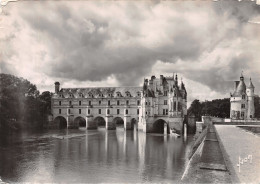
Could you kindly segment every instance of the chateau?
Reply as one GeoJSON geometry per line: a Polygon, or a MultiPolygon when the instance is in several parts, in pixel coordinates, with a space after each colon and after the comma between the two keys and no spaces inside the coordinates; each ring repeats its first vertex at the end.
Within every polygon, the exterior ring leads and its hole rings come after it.
{"type": "Polygon", "coordinates": [[[230,118],[233,119],[241,119],[245,120],[248,119],[252,119],[255,117],[254,98],[254,86],[250,77],[250,81],[248,86],[245,85],[245,84],[243,75],[241,73],[240,81],[235,81],[234,91],[235,92],[231,93],[230,102],[230,118]]]}
{"type": "Polygon", "coordinates": [[[88,129],[96,129],[99,125],[98,121],[103,119],[105,123],[106,129],[116,129],[116,120],[121,119],[124,123],[124,130],[134,129],[134,124],[138,129],[148,133],[148,132],[169,133],[171,129],[174,132],[181,132],[183,128],[183,123],[184,119],[187,114],[187,93],[184,85],[182,81],[178,85],[178,76],[165,77],[161,74],[159,79],[154,76],[149,79],[144,79],[143,87],[106,87],[72,88],[60,88],[60,83],[55,81],[55,93],[52,98],[52,110],[53,120],[48,126],[63,128],[77,128],[82,125],[88,129]]]}

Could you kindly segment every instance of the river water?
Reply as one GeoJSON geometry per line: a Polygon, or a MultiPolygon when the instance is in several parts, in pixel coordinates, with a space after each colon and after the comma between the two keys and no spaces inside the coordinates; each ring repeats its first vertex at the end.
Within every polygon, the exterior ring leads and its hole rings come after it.
{"type": "Polygon", "coordinates": [[[180,179],[188,162],[188,154],[191,147],[192,136],[176,138],[169,135],[165,136],[160,134],[146,134],[142,132],[134,131],[125,131],[121,128],[107,131],[102,127],[97,130],[88,130],[84,129],[74,130],[52,130],[35,133],[29,133],[29,132],[4,136],[0,135],[0,176],[3,181],[8,182],[39,182],[84,183],[88,182],[93,183],[107,182],[112,183],[118,182],[122,183],[159,182],[178,182],[180,179]]]}

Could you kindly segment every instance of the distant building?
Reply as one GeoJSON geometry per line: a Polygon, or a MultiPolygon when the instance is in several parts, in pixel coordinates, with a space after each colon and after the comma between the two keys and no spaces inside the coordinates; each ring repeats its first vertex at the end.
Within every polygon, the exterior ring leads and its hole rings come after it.
{"type": "Polygon", "coordinates": [[[60,89],[60,83],[55,81],[55,93],[52,98],[52,110],[53,120],[49,125],[49,126],[69,128],[79,128],[81,120],[85,122],[84,126],[88,129],[96,129],[98,125],[97,126],[96,118],[101,118],[105,121],[107,129],[116,129],[115,119],[119,118],[124,121],[124,129],[133,129],[134,125],[145,132],[163,132],[167,126],[167,130],[173,129],[177,131],[181,131],[183,127],[183,121],[186,114],[187,116],[187,93],[183,82],[178,86],[178,76],[166,77],[162,75],[158,79],[153,75],[150,80],[146,79],[144,81],[143,87],[104,87],[82,88],[64,88],[60,89]]]}
{"type": "Polygon", "coordinates": [[[160,126],[156,124],[162,122],[167,122],[168,128],[178,131],[182,129],[184,118],[187,114],[187,94],[185,86],[181,80],[180,86],[178,83],[178,79],[177,75],[170,77],[165,77],[161,74],[159,80],[153,75],[150,80],[146,79],[144,81],[141,99],[141,108],[139,116],[140,124],[146,132],[152,132],[155,127],[160,126]]]}
{"type": "Polygon", "coordinates": [[[231,95],[230,100],[230,118],[233,119],[242,119],[244,120],[249,119],[253,119],[255,116],[254,97],[254,86],[250,77],[250,81],[248,86],[245,85],[245,84],[243,75],[241,73],[240,81],[235,81],[234,91],[231,95]]]}

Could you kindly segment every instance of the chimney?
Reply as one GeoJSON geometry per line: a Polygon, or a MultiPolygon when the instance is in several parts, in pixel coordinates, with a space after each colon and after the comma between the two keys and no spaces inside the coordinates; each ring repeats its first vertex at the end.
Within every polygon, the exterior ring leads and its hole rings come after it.
{"type": "Polygon", "coordinates": [[[59,82],[55,82],[55,93],[57,94],[60,90],[60,83],[59,82]]]}

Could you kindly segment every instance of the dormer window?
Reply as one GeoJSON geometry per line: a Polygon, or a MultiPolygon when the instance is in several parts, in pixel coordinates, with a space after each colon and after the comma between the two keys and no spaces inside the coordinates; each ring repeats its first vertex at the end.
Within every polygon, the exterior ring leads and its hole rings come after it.
{"type": "Polygon", "coordinates": [[[93,97],[92,93],[89,93],[88,95],[91,99],[93,97]]]}
{"type": "Polygon", "coordinates": [[[81,93],[80,92],[79,97],[83,97],[83,94],[81,93]]]}
{"type": "Polygon", "coordinates": [[[74,96],[71,94],[68,96],[71,98],[74,96]]]}
{"type": "Polygon", "coordinates": [[[59,97],[62,97],[62,94],[60,94],[59,97]]]}
{"type": "Polygon", "coordinates": [[[245,99],[245,95],[242,95],[242,99],[245,99]]]}
{"type": "Polygon", "coordinates": [[[99,97],[103,97],[103,94],[99,94],[99,97]]]}
{"type": "Polygon", "coordinates": [[[140,96],[140,92],[139,93],[138,91],[137,96],[140,96]]]}
{"type": "Polygon", "coordinates": [[[120,92],[117,92],[117,97],[120,97],[121,96],[120,92]]]}
{"type": "Polygon", "coordinates": [[[131,96],[130,92],[126,92],[126,96],[129,97],[131,96]]]}

